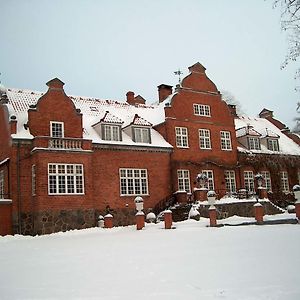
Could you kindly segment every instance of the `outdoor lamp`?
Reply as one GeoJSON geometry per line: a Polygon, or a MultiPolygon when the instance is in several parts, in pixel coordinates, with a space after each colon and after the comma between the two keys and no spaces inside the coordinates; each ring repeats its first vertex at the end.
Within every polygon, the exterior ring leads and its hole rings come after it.
{"type": "Polygon", "coordinates": [[[140,212],[143,210],[143,205],[144,201],[142,197],[138,196],[134,199],[134,200],[136,208],[137,211],[140,212]]]}
{"type": "Polygon", "coordinates": [[[296,199],[298,200],[296,201],[300,201],[300,185],[294,185],[293,187],[293,191],[296,199]]]}
{"type": "Polygon", "coordinates": [[[209,202],[210,207],[213,207],[215,203],[216,195],[215,191],[209,191],[207,194],[208,204],[209,202]]]}

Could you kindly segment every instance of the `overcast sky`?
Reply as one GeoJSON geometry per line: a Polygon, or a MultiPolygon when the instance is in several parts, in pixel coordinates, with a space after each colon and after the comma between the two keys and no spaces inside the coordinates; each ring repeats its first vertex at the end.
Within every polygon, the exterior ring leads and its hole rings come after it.
{"type": "Polygon", "coordinates": [[[264,107],[274,111],[274,115],[290,127],[294,126],[293,119],[296,115],[296,106],[299,96],[294,90],[296,83],[293,77],[297,66],[292,64],[284,70],[279,70],[287,51],[286,33],[280,30],[280,11],[272,8],[273,0],[177,0],[8,0],[0,0],[1,23],[0,62],[1,82],[7,87],[46,91],[45,83],[56,76],[65,82],[65,89],[68,94],[87,96],[124,101],[126,92],[130,90],[141,95],[150,103],[157,101],[157,85],[162,83],[176,85],[178,79],[173,73],[179,68],[187,75],[187,68],[199,60],[207,69],[207,74],[220,90],[229,91],[240,102],[245,113],[255,117],[264,107]]]}

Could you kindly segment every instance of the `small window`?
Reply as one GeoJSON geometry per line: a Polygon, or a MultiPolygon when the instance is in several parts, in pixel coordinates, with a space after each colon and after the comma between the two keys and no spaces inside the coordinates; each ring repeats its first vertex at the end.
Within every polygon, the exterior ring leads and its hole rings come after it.
{"type": "Polygon", "coordinates": [[[254,176],[252,171],[244,171],[244,181],[245,189],[249,192],[253,192],[254,190],[254,176]]]}
{"type": "Polygon", "coordinates": [[[187,128],[183,127],[177,127],[175,128],[176,138],[176,146],[179,148],[188,148],[188,132],[187,128]]]}
{"type": "Polygon", "coordinates": [[[286,171],[282,171],[281,173],[280,171],[281,183],[281,188],[282,192],[289,192],[289,186],[288,173],[286,171]]]}
{"type": "Polygon", "coordinates": [[[248,142],[249,150],[258,150],[262,149],[260,147],[260,143],[259,138],[255,137],[248,137],[248,142]]]}
{"type": "Polygon", "coordinates": [[[231,141],[231,136],[229,131],[222,131],[220,132],[221,140],[221,149],[224,150],[232,150],[231,141]]]}
{"type": "Polygon", "coordinates": [[[121,130],[120,126],[116,125],[105,125],[107,124],[101,126],[103,126],[103,137],[102,135],[103,140],[112,141],[121,141],[121,130]]]}
{"type": "Polygon", "coordinates": [[[98,112],[98,108],[94,106],[90,106],[90,110],[94,112],[98,112]]]}
{"type": "Polygon", "coordinates": [[[210,107],[209,105],[199,104],[195,104],[193,105],[194,109],[194,114],[198,116],[202,116],[209,117],[211,116],[210,107]]]}
{"type": "Polygon", "coordinates": [[[189,170],[177,170],[178,182],[178,189],[179,191],[183,191],[190,192],[190,177],[189,170]]]}
{"type": "Polygon", "coordinates": [[[277,139],[268,139],[268,149],[272,151],[279,151],[279,144],[277,139]]]}
{"type": "Polygon", "coordinates": [[[236,191],[236,187],[235,172],[232,170],[226,170],[224,173],[225,181],[226,191],[230,193],[235,193],[236,191]]]}
{"type": "Polygon", "coordinates": [[[64,123],[62,122],[57,122],[51,121],[50,124],[50,133],[51,137],[56,138],[63,138],[64,136],[64,123]]]}
{"type": "Polygon", "coordinates": [[[32,185],[32,196],[35,196],[36,194],[36,166],[34,165],[33,164],[31,169],[32,185]]]}
{"type": "Polygon", "coordinates": [[[135,142],[144,143],[151,143],[150,134],[150,129],[148,128],[135,127],[134,130],[134,140],[135,142]]]}
{"type": "Polygon", "coordinates": [[[148,195],[148,179],[147,170],[145,169],[123,169],[123,168],[119,170],[120,182],[120,192],[121,196],[138,195],[148,195]]]}
{"type": "Polygon", "coordinates": [[[3,199],[4,197],[4,170],[1,170],[0,173],[0,199],[3,199]]]}
{"type": "Polygon", "coordinates": [[[265,181],[265,185],[266,189],[268,192],[271,191],[272,191],[271,179],[270,172],[268,171],[262,171],[261,173],[265,181]]]}
{"type": "Polygon", "coordinates": [[[207,129],[199,129],[199,143],[200,149],[211,149],[211,148],[210,131],[207,129]]]}
{"type": "Polygon", "coordinates": [[[207,182],[207,186],[208,190],[214,190],[214,180],[213,171],[211,170],[202,170],[201,172],[205,174],[208,180],[207,182]]]}
{"type": "Polygon", "coordinates": [[[84,184],[83,169],[83,165],[79,164],[48,164],[48,190],[50,195],[57,195],[80,194],[84,194],[84,184]]]}

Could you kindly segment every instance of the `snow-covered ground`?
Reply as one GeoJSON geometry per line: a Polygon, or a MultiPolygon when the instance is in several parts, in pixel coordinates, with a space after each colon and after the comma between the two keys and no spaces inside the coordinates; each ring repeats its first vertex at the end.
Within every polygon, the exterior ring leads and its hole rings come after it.
{"type": "MultiPolygon", "coordinates": [[[[273,299],[300,299],[299,269],[300,265],[300,225],[267,225],[261,226],[253,225],[245,226],[212,228],[206,227],[210,220],[201,218],[199,222],[191,220],[174,224],[177,229],[163,230],[163,223],[155,224],[147,224],[143,230],[137,232],[134,226],[107,229],[95,228],[36,237],[10,236],[0,238],[0,299],[83,299],[128,300],[140,299],[145,300],[162,299],[166,300],[211,299],[273,299]]],[[[232,217],[221,222],[236,224],[240,222],[253,221],[253,218],[244,218],[232,217]]]]}

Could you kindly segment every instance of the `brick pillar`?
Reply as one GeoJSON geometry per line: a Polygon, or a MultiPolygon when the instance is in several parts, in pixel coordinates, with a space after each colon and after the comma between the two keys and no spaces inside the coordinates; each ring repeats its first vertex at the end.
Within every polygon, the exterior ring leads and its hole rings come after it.
{"type": "Polygon", "coordinates": [[[259,198],[261,199],[268,198],[267,189],[264,187],[259,187],[258,190],[259,198]]]}
{"type": "Polygon", "coordinates": [[[263,224],[264,208],[260,203],[256,203],[254,206],[254,208],[255,218],[258,224],[263,224]]]}
{"type": "Polygon", "coordinates": [[[205,188],[195,188],[194,191],[194,197],[195,201],[206,201],[207,199],[207,191],[209,191],[205,188]]]}
{"type": "Polygon", "coordinates": [[[187,192],[185,191],[178,191],[175,193],[176,201],[179,203],[185,203],[189,202],[187,200],[187,192]]]}
{"type": "Polygon", "coordinates": [[[0,236],[8,235],[12,235],[12,200],[6,199],[0,199],[0,236]]]}
{"type": "Polygon", "coordinates": [[[110,214],[108,214],[104,216],[104,227],[107,228],[113,228],[113,216],[110,214]]]}
{"type": "Polygon", "coordinates": [[[300,221],[300,200],[297,200],[295,203],[296,218],[297,217],[300,221]]]}
{"type": "Polygon", "coordinates": [[[171,229],[172,227],[172,211],[170,210],[165,210],[164,213],[164,219],[165,225],[165,229],[171,229]]]}
{"type": "Polygon", "coordinates": [[[139,212],[137,212],[136,215],[136,226],[137,230],[140,230],[144,228],[145,226],[145,214],[141,211],[139,212]]]}
{"type": "Polygon", "coordinates": [[[210,223],[210,227],[216,227],[217,225],[217,216],[216,207],[212,205],[209,208],[209,213],[210,223]]]}

